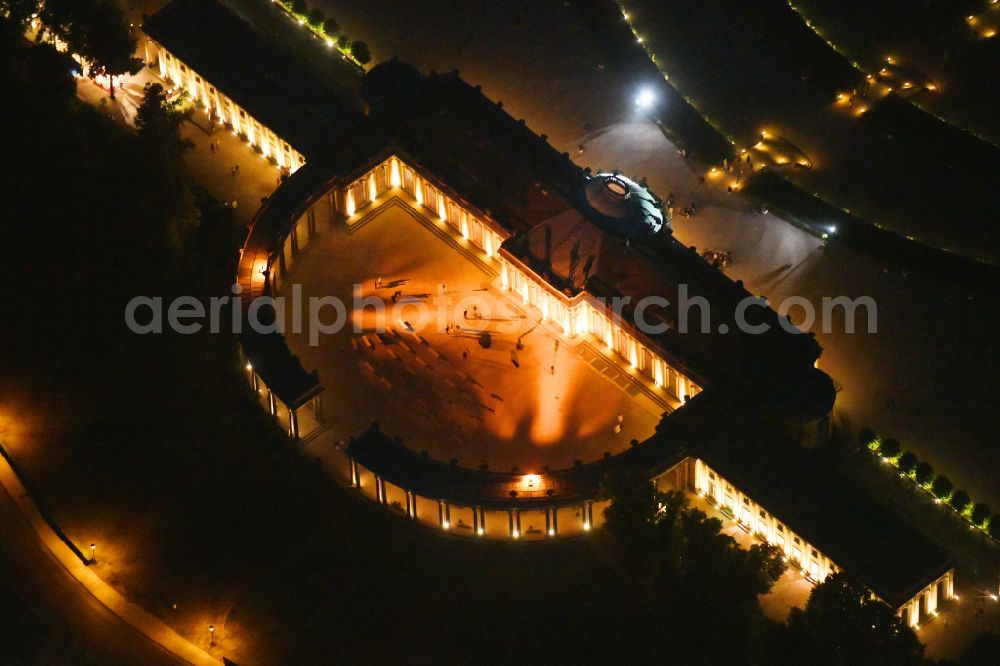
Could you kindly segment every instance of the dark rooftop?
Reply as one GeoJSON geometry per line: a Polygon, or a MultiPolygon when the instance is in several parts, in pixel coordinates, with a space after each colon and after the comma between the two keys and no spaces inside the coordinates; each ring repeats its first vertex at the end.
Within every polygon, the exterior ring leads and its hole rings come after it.
{"type": "Polygon", "coordinates": [[[596,463],[574,470],[564,470],[546,475],[547,483],[544,488],[528,492],[521,487],[521,474],[478,470],[462,467],[426,457],[406,447],[401,440],[391,438],[375,425],[350,443],[347,450],[350,457],[388,481],[422,496],[446,501],[461,505],[482,506],[493,508],[527,508],[584,501],[592,498],[603,474],[603,467],[596,463]]]}
{"type": "Polygon", "coordinates": [[[525,489],[520,473],[470,469],[427,457],[406,447],[402,440],[388,436],[374,423],[371,429],[349,442],[348,451],[350,457],[388,481],[424,497],[444,500],[458,505],[508,509],[530,509],[536,507],[566,505],[596,499],[599,494],[601,480],[611,466],[630,464],[639,469],[669,468],[684,458],[686,453],[671,443],[657,443],[635,447],[619,455],[570,468],[545,472],[543,484],[535,490],[525,489]]]}
{"type": "MultiPolygon", "coordinates": [[[[175,0],[160,11],[144,20],[143,31],[173,54],[210,84],[232,99],[252,116],[310,159],[327,148],[361,119],[361,102],[356,91],[337,87],[299,62],[215,0],[175,0]]],[[[342,67],[339,60],[331,59],[330,67],[342,67]]]]}
{"type": "Polygon", "coordinates": [[[277,333],[259,333],[252,330],[244,330],[239,337],[243,351],[255,371],[263,380],[267,386],[284,405],[292,409],[298,408],[323,391],[316,372],[310,373],[305,370],[296,356],[292,355],[283,337],[277,333]]]}
{"type": "Polygon", "coordinates": [[[350,180],[378,153],[393,152],[431,173],[461,200],[482,211],[514,233],[527,230],[556,213],[571,207],[570,198],[585,177],[583,170],[520,121],[505,113],[502,103],[492,101],[453,72],[421,76],[415,69],[398,61],[390,61],[373,68],[366,77],[365,96],[372,110],[362,129],[331,152],[329,167],[344,180],[350,180]]]}

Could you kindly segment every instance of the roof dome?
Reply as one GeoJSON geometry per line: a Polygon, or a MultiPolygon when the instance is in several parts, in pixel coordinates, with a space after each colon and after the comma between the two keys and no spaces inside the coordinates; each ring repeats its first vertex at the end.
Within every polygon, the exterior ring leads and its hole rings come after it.
{"type": "Polygon", "coordinates": [[[587,204],[617,231],[626,237],[641,237],[657,233],[666,225],[669,231],[669,224],[666,220],[658,198],[645,187],[619,174],[603,173],[590,178],[584,187],[584,196],[587,204]]]}

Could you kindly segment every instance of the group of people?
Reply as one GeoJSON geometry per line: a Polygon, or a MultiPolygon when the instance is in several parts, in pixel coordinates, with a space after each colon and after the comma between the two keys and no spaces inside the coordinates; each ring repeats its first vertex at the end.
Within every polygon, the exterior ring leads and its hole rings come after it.
{"type": "Polygon", "coordinates": [[[669,217],[673,217],[675,213],[682,215],[689,218],[694,215],[697,209],[697,203],[693,200],[689,206],[684,208],[677,208],[675,196],[673,192],[670,192],[666,201],[666,206],[669,217]]]}
{"type": "Polygon", "coordinates": [[[726,268],[732,263],[732,250],[723,250],[707,249],[702,253],[702,257],[716,268],[726,268]]]}

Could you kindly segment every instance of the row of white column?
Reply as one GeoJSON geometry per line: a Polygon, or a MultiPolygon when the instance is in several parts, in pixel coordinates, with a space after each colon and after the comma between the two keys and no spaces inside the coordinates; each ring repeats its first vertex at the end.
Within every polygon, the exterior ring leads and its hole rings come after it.
{"type": "MultiPolygon", "coordinates": [[[[508,526],[507,534],[510,539],[519,539],[523,534],[521,523],[521,510],[516,508],[506,509],[508,526]]],[[[543,511],[545,515],[545,533],[548,538],[558,537],[558,510],[555,506],[540,509],[531,509],[531,511],[543,511]]],[[[476,536],[483,537],[487,535],[487,510],[481,507],[467,507],[471,509],[473,518],[473,531],[476,536]]],[[[445,531],[451,530],[453,526],[451,518],[451,504],[444,500],[437,500],[437,523],[439,528],[445,531]]],[[[375,501],[384,505],[389,505],[386,480],[373,472],[375,501]]],[[[588,501],[580,505],[580,513],[583,531],[589,531],[593,523],[593,501],[588,501]]],[[[417,521],[417,495],[405,489],[405,515],[412,520],[417,521]]],[[[354,459],[349,458],[349,471],[352,488],[361,488],[360,467],[354,459]]]]}

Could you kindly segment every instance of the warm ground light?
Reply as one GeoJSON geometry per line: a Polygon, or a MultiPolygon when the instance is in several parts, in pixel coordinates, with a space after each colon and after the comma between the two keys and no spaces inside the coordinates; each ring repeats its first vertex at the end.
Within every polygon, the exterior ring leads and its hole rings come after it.
{"type": "MultiPolygon", "coordinates": [[[[401,158],[366,154],[350,167],[387,165],[388,183],[340,165],[322,188],[303,187],[325,147],[316,131],[301,145],[283,146],[285,124],[218,80],[176,61],[119,77],[113,102],[104,78],[69,80],[66,63],[25,42],[3,22],[0,76],[9,95],[0,107],[6,139],[3,261],[11,288],[4,317],[0,443],[15,465],[0,459],[0,624],[0,663],[270,664],[669,660],[684,663],[773,663],[773,654],[804,663],[917,663],[917,655],[992,664],[1000,622],[997,543],[926,492],[857,442],[860,425],[896,436],[981,502],[992,502],[989,391],[995,298],[932,278],[918,278],[839,242],[833,226],[812,235],[739,194],[753,169],[681,154],[647,117],[661,100],[614,64],[573,3],[442,3],[374,12],[368,3],[226,1],[273,39],[260,38],[351,99],[325,118],[334,132],[352,105],[361,119],[361,73],[346,58],[367,52],[343,36],[368,40],[378,63],[397,51],[425,72],[461,66],[463,79],[482,86],[491,113],[511,112],[513,132],[494,142],[490,122],[439,140],[468,154],[405,156],[422,179],[467,209],[430,206],[401,178],[401,158]],[[865,586],[814,585],[854,559],[809,545],[816,533],[727,461],[705,462],[714,449],[697,439],[758,408],[757,394],[730,392],[724,419],[697,418],[719,384],[669,356],[682,373],[663,365],[655,342],[637,335],[611,341],[558,309],[562,283],[544,300],[505,271],[515,255],[474,224],[551,223],[566,184],[543,166],[547,142],[584,166],[618,167],[659,195],[676,197],[673,238],[727,256],[726,276],[768,296],[874,293],[884,307],[879,335],[819,334],[820,368],[840,390],[829,422],[783,425],[817,446],[801,458],[817,469],[848,477],[956,567],[921,588],[902,611],[868,600],[865,586]],[[367,298],[365,306],[348,310],[349,327],[310,345],[307,332],[286,335],[291,360],[319,378],[322,411],[302,406],[294,429],[270,365],[233,335],[135,336],[122,327],[123,304],[134,295],[230,294],[239,248],[266,198],[280,206],[308,191],[312,198],[288,222],[298,226],[295,250],[278,227],[259,249],[250,280],[258,287],[282,277],[277,293],[367,298]],[[560,501],[601,465],[643,458],[647,440],[667,451],[672,423],[684,424],[685,459],[633,483],[608,474],[598,495],[574,496],[558,508],[515,508],[519,500],[560,501]],[[349,464],[350,444],[373,424],[416,454],[401,473],[349,464]],[[425,463],[502,479],[503,497],[460,498],[416,484],[425,463]],[[150,82],[189,92],[190,120],[134,131],[150,82]],[[415,326],[416,303],[449,301],[426,326],[415,326]],[[225,93],[232,130],[208,115],[225,93]],[[551,139],[516,128],[521,115],[551,139]],[[378,303],[394,314],[377,331],[378,303]],[[767,554],[785,570],[767,574],[767,554]]],[[[930,63],[919,39],[937,24],[918,15],[894,44],[882,7],[863,30],[852,12],[832,18],[823,0],[800,0],[791,17],[901,95],[878,89],[859,101],[854,85],[826,85],[813,101],[832,128],[811,136],[809,122],[792,121],[754,97],[727,101],[695,53],[657,52],[713,116],[738,132],[756,166],[822,185],[842,153],[825,144],[836,131],[910,114],[988,136],[997,129],[967,101],[976,88],[956,64],[930,63]]],[[[996,3],[981,2],[941,34],[963,36],[955,62],[995,47],[996,3]]],[[[124,2],[141,58],[164,57],[138,28],[167,1],[124,2]]],[[[753,447],[760,431],[786,444],[770,420],[749,418],[734,440],[753,447]]],[[[341,160],[371,139],[359,124],[336,142],[341,160]]],[[[621,255],[637,257],[657,245],[633,236],[621,255]]],[[[640,274],[636,257],[614,276],[631,286],[640,274]]],[[[906,570],[910,557],[885,550],[886,569],[906,570]]],[[[635,1],[627,19],[642,27],[650,4],[635,1]]],[[[662,33],[643,27],[641,47],[660,48],[662,33]]],[[[537,287],[561,279],[538,268],[537,287]]],[[[128,34],[125,23],[109,22],[108,34],[128,34]]],[[[771,460],[764,454],[744,467],[759,470],[771,460]]],[[[602,229],[605,252],[617,236],[602,229]]],[[[746,24],[734,18],[739,44],[746,24]]]]}

